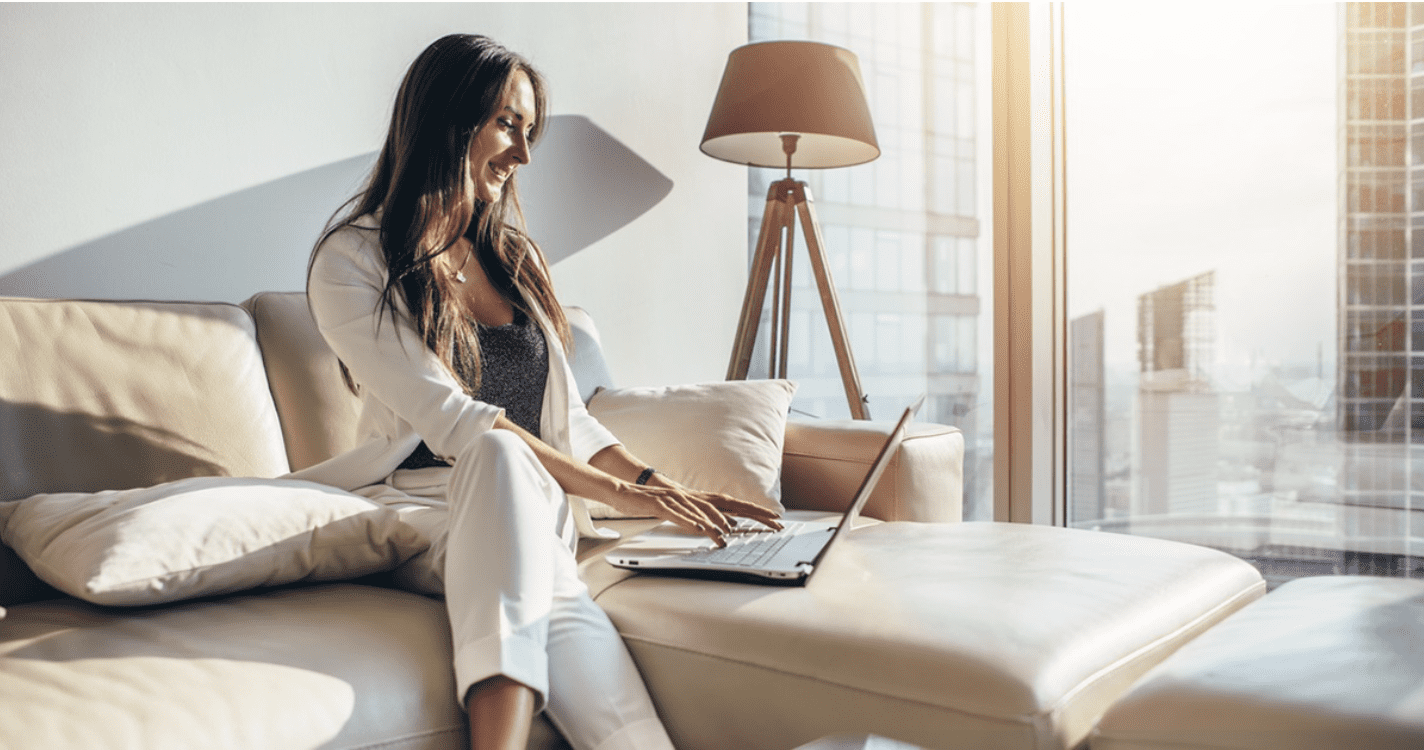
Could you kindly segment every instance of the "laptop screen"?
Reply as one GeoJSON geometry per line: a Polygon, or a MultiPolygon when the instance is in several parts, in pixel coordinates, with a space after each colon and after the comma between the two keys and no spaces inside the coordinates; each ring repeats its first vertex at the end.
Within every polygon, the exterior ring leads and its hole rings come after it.
{"type": "Polygon", "coordinates": [[[817,555],[812,564],[812,576],[820,567],[820,563],[828,552],[844,534],[848,533],[868,500],[884,471],[902,443],[909,423],[927,397],[923,394],[905,410],[900,419],[882,447],[871,468],[863,480],[843,518],[832,536],[817,555]]]}

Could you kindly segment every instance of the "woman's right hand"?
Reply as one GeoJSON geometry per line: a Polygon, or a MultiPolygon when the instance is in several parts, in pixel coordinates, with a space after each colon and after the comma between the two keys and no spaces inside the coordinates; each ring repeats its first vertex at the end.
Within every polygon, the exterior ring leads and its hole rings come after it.
{"type": "Polygon", "coordinates": [[[618,477],[638,477],[646,465],[633,457],[619,444],[610,445],[587,462],[577,461],[559,452],[524,430],[501,414],[495,420],[495,428],[510,430],[525,440],[543,465],[567,493],[604,503],[627,515],[660,518],[693,532],[705,535],[720,547],[726,544],[724,535],[731,532],[733,523],[728,516],[746,517],[774,529],[782,528],[776,511],[721,493],[697,491],[685,487],[659,472],[653,474],[646,485],[618,477]]]}
{"type": "Polygon", "coordinates": [[[664,478],[659,484],[640,485],[629,482],[620,482],[613,497],[607,498],[604,502],[619,511],[632,516],[650,516],[670,521],[682,528],[707,536],[719,547],[726,546],[725,535],[731,532],[734,524],[730,517],[737,516],[748,518],[773,529],[782,528],[776,511],[726,494],[691,490],[664,478]]]}

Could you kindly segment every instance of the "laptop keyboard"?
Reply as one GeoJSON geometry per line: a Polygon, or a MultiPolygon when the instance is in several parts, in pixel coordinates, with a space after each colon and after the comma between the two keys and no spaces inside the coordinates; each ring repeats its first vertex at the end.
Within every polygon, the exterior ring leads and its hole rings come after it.
{"type": "Polygon", "coordinates": [[[785,528],[779,531],[771,531],[759,526],[753,528],[748,524],[739,524],[727,538],[727,546],[722,548],[712,548],[689,554],[685,559],[698,562],[745,567],[758,567],[771,558],[796,537],[796,533],[804,524],[792,522],[785,524],[785,528]]]}

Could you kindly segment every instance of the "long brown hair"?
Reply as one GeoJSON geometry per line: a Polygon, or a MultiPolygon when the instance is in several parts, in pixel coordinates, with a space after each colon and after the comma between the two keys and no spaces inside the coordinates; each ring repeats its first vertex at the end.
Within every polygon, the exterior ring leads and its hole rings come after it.
{"type": "MultiPolygon", "coordinates": [[[[435,262],[465,236],[471,241],[476,258],[494,286],[517,308],[533,305],[547,318],[566,351],[573,344],[569,326],[555,295],[544,254],[525,232],[514,175],[509,176],[498,199],[488,204],[476,197],[468,155],[473,138],[495,115],[517,70],[527,74],[537,103],[531,145],[542,135],[547,109],[546,82],[529,61],[485,36],[456,34],[440,38],[424,50],[410,66],[397,93],[387,138],[364,189],[338,209],[313,251],[311,263],[327,238],[365,216],[379,211],[379,240],[388,273],[376,315],[396,318],[399,297],[425,343],[453,373],[472,372],[475,378],[466,389],[477,390],[481,372],[476,324],[454,304],[454,282],[444,273],[436,273],[435,262]]],[[[343,362],[342,370],[349,386],[355,387],[343,362]]]]}

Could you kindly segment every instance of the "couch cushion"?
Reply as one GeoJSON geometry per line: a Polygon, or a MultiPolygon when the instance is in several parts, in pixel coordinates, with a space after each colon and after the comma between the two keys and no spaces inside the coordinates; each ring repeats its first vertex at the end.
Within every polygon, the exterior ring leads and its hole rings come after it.
{"type": "Polygon", "coordinates": [[[1148,674],[1104,717],[1090,744],[1096,750],[1333,750],[1337,748],[1368,748],[1372,750],[1411,750],[1424,747],[1424,581],[1354,576],[1325,576],[1292,580],[1189,644],[1148,674]]]}
{"type": "MultiPolygon", "coordinates": [[[[784,378],[612,389],[601,389],[589,402],[588,411],[637,457],[683,485],[708,492],[720,492],[783,513],[785,509],[781,502],[781,466],[787,414],[797,386],[784,378]]],[[[605,504],[588,501],[593,518],[611,518],[623,515],[605,504]]]]}
{"type": "Polygon", "coordinates": [[[0,351],[10,352],[19,365],[0,368],[0,464],[0,501],[46,492],[91,491],[147,486],[185,477],[205,475],[276,476],[289,471],[280,430],[250,318],[239,306],[211,303],[74,301],[0,298],[0,351]]]}
{"type": "Polygon", "coordinates": [[[591,315],[585,310],[578,307],[566,306],[564,311],[571,330],[573,345],[568,360],[576,382],[577,388],[583,400],[587,403],[599,388],[612,388],[615,384],[602,350],[600,336],[591,315]]]}
{"type": "Polygon", "coordinates": [[[292,582],[341,580],[390,569],[424,550],[426,543],[415,529],[401,521],[395,510],[361,496],[309,482],[278,479],[195,477],[150,487],[97,493],[42,494],[0,507],[0,536],[48,583],[78,598],[101,604],[133,606],[154,604],[292,582]]]}
{"type": "MultiPolygon", "coordinates": [[[[262,593],[141,610],[114,610],[68,599],[13,607],[0,622],[0,747],[57,750],[188,750],[201,747],[216,750],[463,750],[468,747],[466,716],[455,700],[448,618],[440,600],[386,588],[346,583],[266,591],[262,593]]],[[[529,750],[568,750],[568,746],[543,716],[535,718],[529,750]]]]}
{"type": "Polygon", "coordinates": [[[335,584],[141,610],[112,610],[68,599],[13,607],[0,625],[0,746],[70,750],[101,747],[150,750],[216,748],[280,750],[302,748],[457,748],[465,741],[465,716],[455,702],[447,616],[441,602],[418,595],[354,584],[335,584]]]}
{"type": "Polygon", "coordinates": [[[243,302],[254,318],[274,401],[279,414],[291,470],[299,470],[358,446],[359,400],[346,386],[341,376],[338,359],[321,336],[311,315],[305,294],[298,292],[263,292],[243,302]]]}
{"type": "Polygon", "coordinates": [[[1265,591],[1257,570],[1240,559],[1207,548],[1137,537],[1031,525],[983,523],[947,524],[886,523],[858,529],[828,556],[807,587],[784,588],[617,572],[596,556],[585,560],[582,575],[624,636],[680,749],[781,749],[839,732],[867,732],[934,748],[1064,750],[1080,743],[1107,706],[1141,674],[1177,648],[1265,591]]]}

